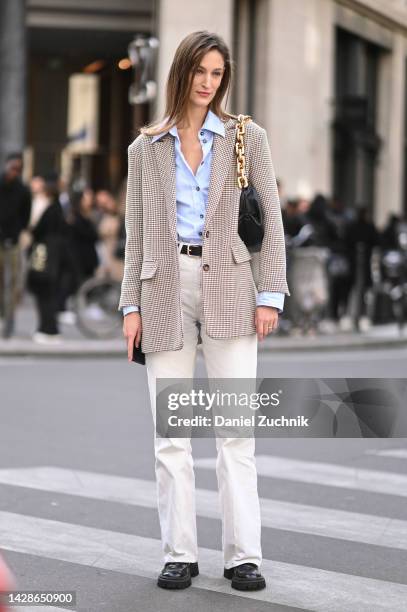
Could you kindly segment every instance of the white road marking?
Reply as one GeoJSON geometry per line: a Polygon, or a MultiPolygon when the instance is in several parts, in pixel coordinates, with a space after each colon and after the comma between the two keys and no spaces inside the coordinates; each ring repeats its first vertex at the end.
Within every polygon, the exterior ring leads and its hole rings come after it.
{"type": "Polygon", "coordinates": [[[390,448],[386,449],[369,449],[365,451],[365,455],[366,454],[374,455],[382,457],[392,457],[396,458],[407,459],[407,448],[390,448]]]}
{"type": "MultiPolygon", "coordinates": [[[[257,474],[261,476],[313,484],[364,491],[397,496],[407,497],[407,476],[389,471],[378,471],[362,468],[297,459],[285,458],[268,455],[256,455],[257,474]]],[[[198,458],[193,461],[196,468],[215,469],[216,459],[212,458],[198,458]]]]}
{"type": "MultiPolygon", "coordinates": [[[[260,568],[267,581],[267,588],[257,592],[242,592],[231,589],[230,582],[222,577],[223,563],[222,552],[200,547],[199,553],[200,575],[193,579],[192,587],[239,596],[244,598],[309,609],[315,612],[342,612],[346,610],[356,610],[360,612],[378,612],[399,610],[403,609],[407,600],[407,585],[378,580],[264,559],[260,568]]],[[[3,549],[130,574],[155,579],[162,566],[159,560],[162,556],[160,540],[132,535],[6,512],[0,512],[0,539],[3,549]]]]}
{"type": "MultiPolygon", "coordinates": [[[[262,525],[266,527],[375,545],[407,550],[407,521],[391,518],[269,499],[260,498],[262,525]]],[[[53,467],[37,467],[35,468],[0,469],[0,484],[5,484],[56,493],[60,493],[151,508],[157,507],[156,485],[153,481],[53,467]]],[[[196,489],[196,498],[197,514],[203,517],[220,519],[218,491],[196,489]]]]}

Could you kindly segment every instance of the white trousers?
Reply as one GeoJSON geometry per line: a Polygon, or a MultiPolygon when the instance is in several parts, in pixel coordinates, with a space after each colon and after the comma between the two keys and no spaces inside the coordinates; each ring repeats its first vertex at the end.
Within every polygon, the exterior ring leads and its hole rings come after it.
{"type": "MultiPolygon", "coordinates": [[[[215,339],[207,336],[204,329],[201,284],[201,257],[179,254],[181,289],[181,305],[184,333],[184,347],[180,350],[146,353],[146,364],[153,419],[156,424],[156,378],[193,378],[195,368],[198,332],[196,321],[201,321],[202,349],[209,378],[256,378],[257,364],[257,334],[253,334],[229,339],[215,339]]],[[[216,438],[217,455],[216,468],[222,518],[222,542],[224,565],[227,569],[246,562],[251,562],[260,566],[262,560],[261,543],[261,522],[255,459],[255,436],[248,438],[216,438]]],[[[195,483],[191,442],[190,438],[162,438],[157,436],[154,426],[155,462],[159,515],[164,562],[198,562],[198,550],[196,524],[195,483]]]]}

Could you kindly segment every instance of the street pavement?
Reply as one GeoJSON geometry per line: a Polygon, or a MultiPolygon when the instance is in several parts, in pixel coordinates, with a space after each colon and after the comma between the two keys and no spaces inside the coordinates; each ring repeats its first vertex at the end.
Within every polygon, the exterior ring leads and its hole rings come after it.
{"type": "MultiPolygon", "coordinates": [[[[193,587],[179,592],[167,592],[156,587],[156,577],[163,565],[154,478],[153,431],[144,367],[116,358],[12,357],[0,356],[1,409],[0,450],[0,546],[21,590],[76,590],[78,602],[74,610],[84,612],[213,611],[266,611],[371,612],[404,610],[407,602],[407,443],[405,439],[264,439],[256,439],[259,495],[261,499],[263,560],[262,569],[268,588],[255,593],[234,591],[222,576],[221,527],[215,468],[215,440],[201,439],[192,440],[195,469],[200,575],[193,579],[193,587]]],[[[402,377],[407,365],[407,348],[377,350],[262,352],[259,363],[258,377],[402,377]]],[[[198,356],[197,377],[205,375],[203,360],[198,356]]],[[[48,608],[32,607],[37,612],[48,608]]]]}

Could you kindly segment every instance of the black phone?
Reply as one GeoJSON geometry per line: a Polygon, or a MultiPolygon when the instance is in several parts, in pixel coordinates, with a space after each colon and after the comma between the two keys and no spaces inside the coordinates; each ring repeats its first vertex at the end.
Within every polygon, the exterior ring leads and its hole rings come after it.
{"type": "Polygon", "coordinates": [[[140,339],[140,344],[138,348],[136,346],[134,342],[133,348],[133,352],[132,361],[139,364],[144,365],[145,365],[145,353],[142,352],[141,347],[141,341],[140,339]]]}

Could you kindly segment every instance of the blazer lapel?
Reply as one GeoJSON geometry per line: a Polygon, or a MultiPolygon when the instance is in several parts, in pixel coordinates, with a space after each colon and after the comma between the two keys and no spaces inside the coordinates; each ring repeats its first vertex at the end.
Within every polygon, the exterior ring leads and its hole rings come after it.
{"type": "Polygon", "coordinates": [[[155,154],[160,178],[163,189],[165,202],[171,235],[177,242],[177,232],[176,227],[177,223],[176,204],[176,175],[175,152],[175,138],[170,134],[166,134],[152,144],[155,154]]]}
{"type": "MultiPolygon", "coordinates": [[[[211,168],[205,224],[207,226],[214,214],[220,199],[230,167],[233,162],[233,156],[235,152],[235,125],[233,119],[227,119],[225,123],[225,136],[214,133],[211,168]]],[[[175,140],[171,134],[167,133],[161,138],[155,141],[152,145],[156,157],[158,172],[163,189],[170,230],[175,242],[177,238],[176,185],[175,140]]]]}
{"type": "Polygon", "coordinates": [[[235,148],[234,142],[235,136],[234,123],[232,119],[228,119],[225,123],[225,137],[214,132],[210,180],[208,194],[208,199],[205,223],[205,228],[209,224],[215,212],[221,196],[226,180],[228,174],[232,165],[235,148]]]}

